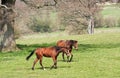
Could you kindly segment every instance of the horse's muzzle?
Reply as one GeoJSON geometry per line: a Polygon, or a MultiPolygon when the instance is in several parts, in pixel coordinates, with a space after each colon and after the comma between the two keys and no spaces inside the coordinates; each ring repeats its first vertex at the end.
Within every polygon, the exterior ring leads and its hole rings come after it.
{"type": "Polygon", "coordinates": [[[71,56],[71,53],[67,53],[67,56],[71,56]]]}

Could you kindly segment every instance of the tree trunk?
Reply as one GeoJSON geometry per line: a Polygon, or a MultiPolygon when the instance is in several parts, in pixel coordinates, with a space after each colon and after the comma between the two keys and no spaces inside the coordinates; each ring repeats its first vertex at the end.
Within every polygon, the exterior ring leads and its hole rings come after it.
{"type": "Polygon", "coordinates": [[[94,21],[93,16],[90,16],[90,17],[88,25],[88,34],[94,34],[94,21]]]}
{"type": "Polygon", "coordinates": [[[4,31],[2,35],[1,33],[1,40],[0,51],[12,51],[17,49],[16,44],[14,37],[14,28],[13,28],[11,23],[7,23],[3,25],[5,26],[4,27],[3,30],[4,28],[3,32],[4,31]]]}
{"type": "Polygon", "coordinates": [[[2,5],[0,7],[0,51],[2,51],[6,52],[16,50],[17,48],[14,36],[14,24],[15,12],[13,11],[13,7],[15,4],[15,0],[2,0],[1,4],[2,2],[2,5]]]}

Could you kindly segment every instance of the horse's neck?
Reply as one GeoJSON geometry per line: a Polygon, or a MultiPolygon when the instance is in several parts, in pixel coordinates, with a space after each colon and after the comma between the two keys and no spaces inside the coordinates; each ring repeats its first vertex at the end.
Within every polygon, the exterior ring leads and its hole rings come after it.
{"type": "Polygon", "coordinates": [[[61,47],[56,46],[56,51],[59,55],[60,51],[61,53],[62,51],[61,47]]]}
{"type": "Polygon", "coordinates": [[[71,50],[73,47],[73,45],[70,45],[71,50]]]}
{"type": "Polygon", "coordinates": [[[59,51],[58,49],[58,53],[60,53],[64,51],[65,50],[60,49],[59,51]]]}
{"type": "Polygon", "coordinates": [[[69,43],[69,41],[66,41],[66,47],[69,47],[67,48],[72,49],[73,45],[72,43],[69,43]]]}
{"type": "Polygon", "coordinates": [[[71,51],[73,47],[72,43],[69,47],[70,50],[71,48],[71,51]]]}

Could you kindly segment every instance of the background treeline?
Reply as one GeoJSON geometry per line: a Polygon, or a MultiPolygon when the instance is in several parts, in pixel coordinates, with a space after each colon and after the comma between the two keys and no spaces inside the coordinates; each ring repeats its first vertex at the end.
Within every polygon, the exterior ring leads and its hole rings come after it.
{"type": "MultiPolygon", "coordinates": [[[[88,23],[89,17],[91,13],[94,13],[94,26],[95,28],[104,27],[120,27],[120,16],[119,12],[120,12],[119,0],[98,0],[97,4],[98,6],[93,9],[90,10],[83,7],[82,6],[80,7],[77,6],[77,0],[76,0],[76,4],[75,2],[73,6],[71,3],[72,3],[72,0],[69,2],[63,2],[60,0],[62,2],[57,3],[57,6],[50,6],[48,5],[53,5],[55,4],[53,0],[48,0],[49,3],[48,4],[46,0],[46,4],[43,8],[41,4],[41,6],[37,6],[37,3],[34,9],[34,7],[30,7],[29,4],[32,5],[31,3],[27,4],[21,0],[17,0],[16,3],[16,9],[18,17],[17,15],[16,20],[16,27],[15,25],[16,33],[17,35],[24,34],[28,34],[36,32],[42,32],[40,33],[48,32],[61,31],[65,31],[69,33],[70,34],[80,34],[87,33],[86,31],[88,27],[88,23]],[[67,3],[69,6],[67,7],[63,5],[67,3]],[[59,5],[59,9],[58,7],[59,5]]],[[[83,0],[83,4],[89,4],[87,3],[89,2],[85,3],[83,0]]],[[[89,0],[85,0],[87,1],[89,0]]]]}

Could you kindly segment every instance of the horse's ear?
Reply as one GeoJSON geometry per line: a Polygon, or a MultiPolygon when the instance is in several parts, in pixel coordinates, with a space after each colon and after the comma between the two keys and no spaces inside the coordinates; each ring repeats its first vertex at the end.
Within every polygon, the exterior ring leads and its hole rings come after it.
{"type": "Polygon", "coordinates": [[[79,42],[75,40],[74,42],[77,43],[79,42]]]}
{"type": "Polygon", "coordinates": [[[71,40],[72,43],[75,44],[73,43],[78,43],[78,41],[76,40],[71,40]]]}
{"type": "Polygon", "coordinates": [[[70,40],[69,42],[73,44],[74,42],[74,40],[70,40]]]}

